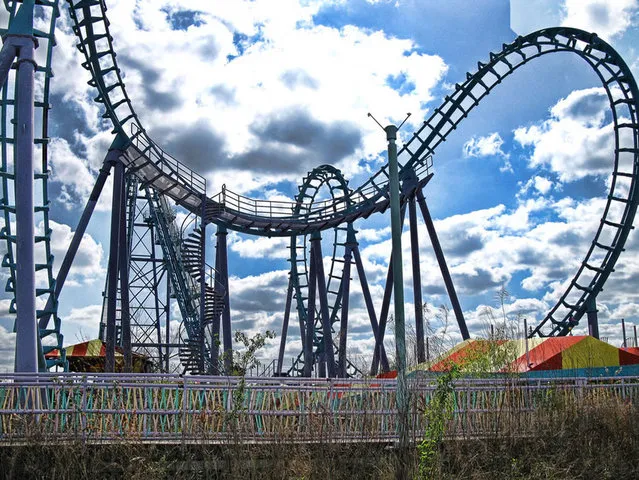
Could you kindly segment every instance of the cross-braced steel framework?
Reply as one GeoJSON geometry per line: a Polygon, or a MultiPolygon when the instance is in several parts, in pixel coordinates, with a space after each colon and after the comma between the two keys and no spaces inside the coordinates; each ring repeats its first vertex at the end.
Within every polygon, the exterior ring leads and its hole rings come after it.
{"type": "Polygon", "coordinates": [[[477,65],[398,151],[399,182],[391,184],[388,164],[354,190],[335,167],[323,165],[308,173],[294,201],[284,202],[250,199],[225,188],[213,197],[207,194],[205,179],[166,153],[151,139],[137,117],[118,68],[104,0],[66,0],[79,46],[106,118],[111,120],[115,137],[56,279],[53,275],[47,197],[48,88],[58,6],[55,0],[4,1],[10,17],[0,57],[0,79],[2,83],[2,196],[3,225],[0,234],[8,249],[1,265],[9,270],[6,291],[12,295],[18,335],[16,371],[30,371],[64,363],[64,354],[44,364],[45,352],[63,347],[56,302],[107,176],[114,171],[114,189],[104,321],[108,371],[114,368],[114,346],[119,342],[125,350],[125,366],[130,368],[131,348],[156,349],[152,355],[160,369],[166,369],[171,342],[167,336],[169,293],[174,296],[182,316],[181,340],[178,346],[184,369],[192,373],[229,373],[232,366],[231,311],[226,244],[228,229],[253,235],[290,237],[290,272],[276,374],[343,376],[356,373],[346,354],[351,275],[357,272],[376,344],[371,372],[390,368],[383,342],[392,293],[393,261],[389,261],[387,281],[379,316],[374,309],[352,222],[389,209],[392,189],[398,187],[401,223],[408,212],[417,338],[417,360],[423,360],[424,350],[417,211],[422,214],[463,339],[470,336],[423,191],[433,174],[433,158],[437,148],[484,98],[514,71],[546,54],[564,53],[576,55],[592,68],[608,97],[614,132],[611,185],[598,230],[578,270],[559,300],[531,333],[542,336],[566,335],[586,314],[591,334],[598,336],[596,299],[622,251],[636,214],[639,153],[638,88],[629,68],[614,49],[594,34],[571,28],[548,28],[518,38],[477,65]],[[293,308],[297,311],[302,350],[292,368],[284,370],[283,359],[293,308]],[[207,225],[216,225],[215,268],[206,265],[207,225]],[[324,271],[321,237],[330,234],[333,240],[330,268],[324,271]],[[172,203],[189,211],[189,222],[177,226],[172,203]],[[33,29],[33,10],[50,22],[48,32],[33,29]],[[46,48],[46,65],[38,65],[34,59],[35,48],[46,48]],[[34,109],[42,109],[41,135],[34,132],[34,109]],[[42,168],[34,167],[34,145],[39,146],[42,168]],[[42,260],[35,260],[34,243],[44,244],[42,260]],[[43,86],[34,98],[34,78],[40,74],[43,86]],[[41,185],[35,192],[42,198],[33,205],[34,178],[41,185]],[[46,299],[45,308],[36,311],[36,296],[46,299]],[[328,189],[329,195],[320,200],[319,188],[328,189]],[[37,215],[43,216],[35,234],[37,215]],[[147,206],[138,210],[139,200],[147,206]]]}
{"type": "MultiPolygon", "coordinates": [[[[158,222],[155,213],[154,192],[148,187],[141,189],[139,179],[133,175],[128,175],[126,181],[126,217],[127,247],[129,254],[129,276],[128,280],[129,302],[129,314],[131,321],[131,348],[146,356],[158,368],[168,373],[172,367],[171,358],[175,356],[180,345],[172,339],[170,325],[171,303],[168,267],[158,237],[158,222]]],[[[105,340],[106,326],[106,316],[102,316],[100,338],[105,340]]],[[[116,325],[122,319],[116,310],[116,325]]],[[[172,211],[168,206],[166,211],[169,216],[172,211]]],[[[176,218],[168,216],[167,221],[172,221],[176,218]]],[[[117,325],[116,332],[121,329],[121,325],[117,325]]]]}

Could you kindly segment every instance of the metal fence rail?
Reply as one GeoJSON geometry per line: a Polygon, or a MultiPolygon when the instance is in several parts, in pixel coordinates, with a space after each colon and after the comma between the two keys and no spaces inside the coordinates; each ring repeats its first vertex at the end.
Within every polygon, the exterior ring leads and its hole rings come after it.
{"type": "MultiPolygon", "coordinates": [[[[7,444],[35,439],[78,440],[95,442],[114,441],[187,442],[199,443],[293,441],[320,442],[367,441],[392,441],[396,439],[397,418],[395,404],[396,381],[392,380],[305,380],[223,377],[186,377],[159,375],[112,375],[42,374],[31,376],[0,375],[0,443],[7,444]]],[[[447,435],[468,438],[493,434],[525,434],[539,422],[605,404],[636,404],[639,400],[639,377],[611,378],[537,379],[468,379],[456,381],[453,396],[454,412],[447,429],[447,435]]],[[[435,380],[421,379],[410,382],[411,437],[416,440],[425,429],[424,416],[436,387],[435,380]]]]}

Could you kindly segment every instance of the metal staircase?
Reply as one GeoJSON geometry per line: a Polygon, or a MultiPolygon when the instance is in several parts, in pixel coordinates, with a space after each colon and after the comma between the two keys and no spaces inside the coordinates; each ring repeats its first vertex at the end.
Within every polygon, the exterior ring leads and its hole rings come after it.
{"type": "Polygon", "coordinates": [[[213,373],[214,366],[211,362],[211,351],[218,348],[219,339],[212,338],[211,324],[220,317],[224,308],[224,294],[222,286],[215,281],[215,270],[206,263],[204,271],[202,267],[202,247],[204,230],[201,225],[193,229],[182,241],[181,248],[182,265],[197,287],[197,304],[199,309],[201,281],[204,273],[204,287],[205,291],[204,300],[204,319],[201,323],[198,335],[184,339],[183,344],[179,351],[180,359],[186,372],[193,374],[213,373]]]}
{"type": "Polygon", "coordinates": [[[210,361],[212,348],[217,348],[217,343],[206,336],[210,331],[209,325],[220,316],[224,306],[224,290],[220,284],[215,281],[215,270],[207,264],[204,271],[205,291],[204,320],[200,320],[200,299],[202,275],[202,225],[198,224],[185,237],[175,223],[175,216],[165,197],[150,189],[149,193],[151,200],[151,214],[158,227],[158,239],[168,264],[172,288],[182,315],[181,341],[182,345],[179,349],[179,357],[186,372],[193,374],[211,373],[213,366],[210,361]]]}

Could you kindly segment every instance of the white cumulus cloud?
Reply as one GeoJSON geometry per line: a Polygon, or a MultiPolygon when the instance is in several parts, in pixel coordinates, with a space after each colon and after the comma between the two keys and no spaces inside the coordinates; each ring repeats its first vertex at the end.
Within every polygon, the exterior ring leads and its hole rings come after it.
{"type": "Polygon", "coordinates": [[[600,36],[604,38],[610,38],[621,34],[636,22],[637,12],[639,8],[639,3],[635,0],[565,0],[564,13],[561,25],[579,28],[588,31],[596,32],[600,36]]]}
{"type": "Polygon", "coordinates": [[[507,159],[510,155],[503,151],[502,146],[504,142],[499,133],[495,132],[486,136],[480,137],[472,137],[469,141],[464,144],[464,156],[470,157],[500,156],[507,159]]]}
{"type": "Polygon", "coordinates": [[[529,165],[533,168],[544,167],[557,174],[562,182],[570,182],[589,176],[599,176],[608,174],[612,171],[614,154],[614,143],[613,124],[607,121],[608,100],[603,87],[572,91],[567,97],[560,100],[550,111],[550,118],[538,124],[516,129],[514,133],[515,141],[524,147],[532,147],[532,154],[529,158],[529,165]]]}

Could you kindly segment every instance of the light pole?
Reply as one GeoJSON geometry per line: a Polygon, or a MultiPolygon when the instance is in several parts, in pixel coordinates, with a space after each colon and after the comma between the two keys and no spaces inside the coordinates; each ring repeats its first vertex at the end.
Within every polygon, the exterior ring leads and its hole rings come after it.
{"type": "Polygon", "coordinates": [[[397,385],[396,400],[399,420],[398,424],[399,446],[402,456],[408,444],[408,410],[409,402],[406,381],[406,357],[404,300],[402,254],[401,238],[402,232],[402,227],[400,215],[400,190],[396,140],[398,131],[411,114],[409,112],[406,118],[399,126],[391,125],[384,127],[369,113],[368,115],[385,131],[388,144],[388,170],[391,218],[392,258],[395,326],[396,359],[397,375],[397,385]]]}

